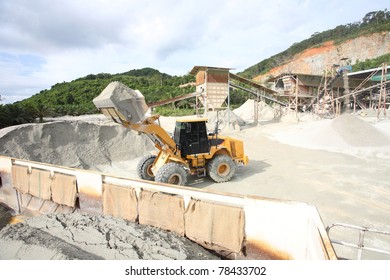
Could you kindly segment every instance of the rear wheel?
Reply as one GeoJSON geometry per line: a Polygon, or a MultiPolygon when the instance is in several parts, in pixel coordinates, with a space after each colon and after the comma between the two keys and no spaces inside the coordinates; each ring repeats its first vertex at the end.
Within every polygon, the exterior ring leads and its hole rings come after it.
{"type": "Polygon", "coordinates": [[[170,162],[171,163],[164,164],[158,171],[155,177],[155,181],[158,182],[171,184],[180,185],[185,185],[187,182],[187,172],[182,165],[178,163],[170,162]]]}
{"type": "Polygon", "coordinates": [[[156,156],[154,155],[146,155],[148,156],[144,156],[139,162],[137,167],[137,171],[138,175],[141,179],[146,180],[152,181],[156,178],[155,177],[151,169],[156,158],[156,156]]]}
{"type": "Polygon", "coordinates": [[[229,156],[225,155],[217,155],[212,159],[210,160],[207,166],[207,172],[210,178],[214,181],[218,183],[226,182],[231,180],[235,173],[237,167],[234,161],[229,156]]]}

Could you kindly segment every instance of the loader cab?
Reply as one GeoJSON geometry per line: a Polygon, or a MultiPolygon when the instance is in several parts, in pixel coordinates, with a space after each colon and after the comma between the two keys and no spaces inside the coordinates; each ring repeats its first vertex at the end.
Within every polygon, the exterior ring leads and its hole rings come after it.
{"type": "Polygon", "coordinates": [[[177,120],[176,123],[174,133],[174,140],[179,149],[184,157],[188,155],[207,153],[210,151],[210,145],[207,133],[207,129],[206,125],[207,119],[197,119],[191,120],[185,119],[187,120],[177,120]]]}

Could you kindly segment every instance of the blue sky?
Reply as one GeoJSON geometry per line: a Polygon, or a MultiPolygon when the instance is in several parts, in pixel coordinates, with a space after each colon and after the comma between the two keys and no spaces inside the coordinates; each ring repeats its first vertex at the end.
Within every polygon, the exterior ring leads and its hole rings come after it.
{"type": "Polygon", "coordinates": [[[56,83],[72,80],[89,74],[106,73],[118,73],[145,67],[151,67],[172,75],[183,75],[190,71],[194,65],[205,65],[235,68],[239,72],[260,61],[284,50],[293,44],[309,37],[314,33],[324,31],[340,25],[359,21],[367,12],[389,9],[390,4],[388,0],[365,1],[361,0],[328,1],[300,0],[213,0],[182,1],[174,0],[156,1],[142,0],[69,0],[65,1],[45,0],[0,0],[0,95],[4,98],[3,103],[11,103],[28,97],[50,87],[56,83]]]}

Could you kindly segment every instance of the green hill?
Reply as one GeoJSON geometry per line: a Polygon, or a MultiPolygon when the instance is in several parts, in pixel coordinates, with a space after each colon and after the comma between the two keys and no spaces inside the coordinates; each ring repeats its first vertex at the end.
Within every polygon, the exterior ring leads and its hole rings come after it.
{"type": "Polygon", "coordinates": [[[114,74],[101,73],[96,75],[92,74],[83,77],[70,82],[57,83],[48,90],[44,90],[28,99],[19,102],[24,105],[31,105],[42,104],[53,110],[54,115],[62,115],[66,114],[75,115],[93,113],[97,112],[91,100],[95,97],[112,81],[119,81],[131,88],[140,90],[143,94],[147,102],[151,102],[165,99],[188,93],[195,88],[178,88],[179,85],[193,80],[193,76],[171,76],[167,74],[161,73],[157,70],[150,68],[145,68],[137,70],[132,70],[124,73],[114,74]]]}
{"type": "MultiPolygon", "coordinates": [[[[193,75],[177,76],[172,76],[151,68],[144,68],[142,69],[135,69],[124,73],[114,74],[103,73],[97,74],[91,74],[81,78],[69,82],[57,83],[47,90],[43,90],[29,98],[13,104],[0,105],[0,128],[17,124],[31,122],[38,118],[42,121],[43,117],[51,117],[63,115],[73,115],[92,114],[98,112],[92,101],[111,81],[120,81],[131,88],[140,90],[148,103],[166,99],[193,92],[195,91],[195,87],[184,87],[180,88],[179,85],[194,81],[195,79],[193,75]]],[[[190,108],[188,102],[182,102],[182,108],[190,108]]],[[[159,109],[166,112],[166,108],[159,109]]]]}

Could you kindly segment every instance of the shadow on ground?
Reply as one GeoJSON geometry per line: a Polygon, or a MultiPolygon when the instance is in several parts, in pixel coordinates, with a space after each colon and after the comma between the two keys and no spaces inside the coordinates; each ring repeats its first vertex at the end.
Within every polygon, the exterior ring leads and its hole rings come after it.
{"type": "Polygon", "coordinates": [[[5,205],[1,203],[0,204],[0,230],[6,226],[11,220],[12,216],[11,211],[12,210],[5,205]]]}
{"type": "MultiPolygon", "coordinates": [[[[238,183],[244,179],[252,176],[256,174],[264,172],[267,168],[271,166],[270,164],[265,161],[254,160],[250,160],[247,166],[238,166],[236,173],[231,182],[238,183]]],[[[204,177],[199,177],[195,175],[190,177],[189,175],[187,185],[191,187],[198,188],[206,188],[212,185],[217,183],[210,179],[208,176],[204,177]]]]}

